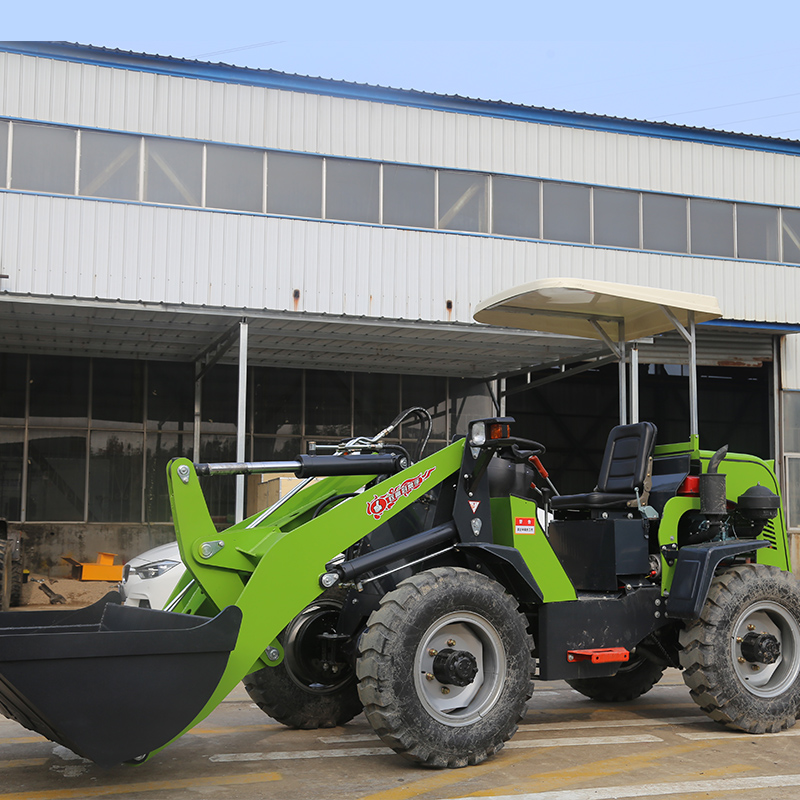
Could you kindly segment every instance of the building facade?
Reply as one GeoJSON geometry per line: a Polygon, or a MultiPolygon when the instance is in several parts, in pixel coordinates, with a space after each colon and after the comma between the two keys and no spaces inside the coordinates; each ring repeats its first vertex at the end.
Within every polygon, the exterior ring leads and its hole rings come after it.
{"type": "MultiPolygon", "coordinates": [[[[476,303],[504,289],[543,277],[584,277],[716,295],[724,319],[699,331],[699,360],[711,387],[700,419],[711,440],[729,435],[779,462],[792,529],[800,528],[800,408],[800,269],[800,143],[392,89],[59,43],[5,43],[0,45],[0,322],[0,512],[44,552],[89,556],[109,548],[128,556],[170,536],[164,465],[175,454],[202,460],[290,458],[309,444],[380,429],[403,407],[420,404],[434,413],[433,448],[462,431],[468,418],[503,410],[517,415],[543,440],[556,439],[558,460],[580,477],[588,473],[567,450],[597,450],[598,420],[613,422],[612,378],[599,368],[575,389],[525,390],[529,371],[572,362],[587,353],[585,342],[478,326],[471,320],[476,303]],[[577,408],[568,425],[555,419],[572,404],[577,408]]],[[[639,348],[645,406],[664,430],[677,426],[681,401],[661,402],[684,377],[685,354],[677,337],[664,336],[639,348]]],[[[241,514],[242,494],[231,481],[216,479],[207,489],[212,512],[222,522],[241,514]]]]}

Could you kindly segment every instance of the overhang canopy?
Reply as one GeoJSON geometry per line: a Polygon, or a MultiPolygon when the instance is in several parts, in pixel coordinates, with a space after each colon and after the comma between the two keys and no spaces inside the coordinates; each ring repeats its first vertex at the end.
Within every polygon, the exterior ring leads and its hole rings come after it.
{"type": "Polygon", "coordinates": [[[664,309],[669,309],[683,326],[687,326],[692,312],[696,323],[708,321],[722,316],[716,297],[671,290],[574,278],[547,278],[519,286],[497,294],[478,305],[473,318],[477,321],[499,326],[603,340],[603,331],[609,339],[629,341],[673,330],[673,323],[664,309]]]}

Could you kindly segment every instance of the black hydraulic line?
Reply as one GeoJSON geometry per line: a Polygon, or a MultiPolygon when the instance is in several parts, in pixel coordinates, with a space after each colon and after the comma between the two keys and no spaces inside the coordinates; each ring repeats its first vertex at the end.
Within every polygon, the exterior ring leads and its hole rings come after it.
{"type": "Polygon", "coordinates": [[[326,569],[330,572],[338,573],[341,581],[350,581],[363,574],[384,567],[394,561],[413,555],[422,551],[453,540],[458,536],[454,521],[448,522],[426,531],[341,563],[327,565],[326,569]]]}

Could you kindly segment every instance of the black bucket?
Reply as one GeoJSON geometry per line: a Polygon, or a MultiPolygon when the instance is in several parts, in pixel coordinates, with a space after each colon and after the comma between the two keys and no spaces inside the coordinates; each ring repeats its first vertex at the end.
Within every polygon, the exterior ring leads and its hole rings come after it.
{"type": "Polygon", "coordinates": [[[76,610],[15,611],[0,614],[0,710],[8,717],[100,765],[108,766],[138,759],[169,742],[195,719],[217,687],[237,639],[242,616],[237,606],[228,607],[213,619],[120,605],[120,597],[114,591],[94,605],[76,610]]]}

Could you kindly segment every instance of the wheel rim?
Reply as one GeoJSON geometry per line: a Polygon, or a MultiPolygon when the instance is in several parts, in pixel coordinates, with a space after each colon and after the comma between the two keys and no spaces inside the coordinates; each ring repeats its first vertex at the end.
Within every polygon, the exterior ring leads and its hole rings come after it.
{"type": "Polygon", "coordinates": [[[730,645],[733,667],[739,681],[753,695],[764,698],[771,698],[781,694],[794,683],[800,673],[800,626],[792,614],[781,605],[772,601],[760,601],[747,607],[740,615],[733,626],[730,645]],[[742,645],[745,636],[752,632],[767,634],[775,638],[780,646],[780,654],[775,662],[770,664],[747,660],[743,654],[742,645]]]}
{"type": "Polygon", "coordinates": [[[353,678],[352,670],[345,662],[338,662],[334,665],[337,671],[333,672],[329,663],[324,660],[319,635],[323,633],[334,633],[341,609],[340,605],[334,602],[318,602],[308,607],[287,626],[283,639],[284,649],[284,662],[288,675],[294,682],[305,690],[320,694],[335,693],[353,678]]]}
{"type": "Polygon", "coordinates": [[[503,689],[506,672],[506,656],[500,635],[490,622],[478,614],[462,611],[445,615],[430,626],[420,640],[414,659],[414,678],[417,694],[428,713],[437,720],[451,727],[458,727],[472,724],[486,714],[495,704],[503,689]],[[455,649],[469,653],[475,660],[477,671],[473,680],[464,686],[441,683],[434,675],[434,659],[436,654],[447,649],[455,649]]]}

